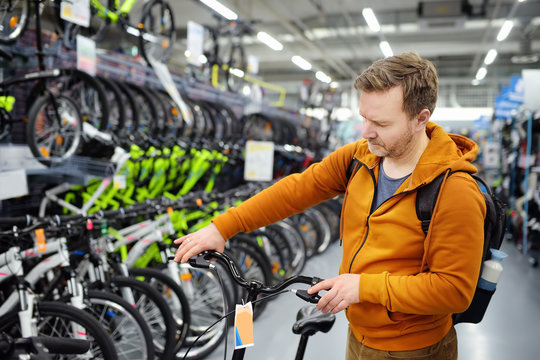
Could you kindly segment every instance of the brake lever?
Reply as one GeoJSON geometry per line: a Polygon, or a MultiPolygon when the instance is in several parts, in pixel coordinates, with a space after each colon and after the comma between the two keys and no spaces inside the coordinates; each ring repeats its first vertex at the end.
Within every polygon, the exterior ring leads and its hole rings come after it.
{"type": "MultiPolygon", "coordinates": [[[[215,265],[211,264],[211,262],[206,259],[205,260],[205,255],[208,255],[206,251],[203,252],[189,259],[188,260],[188,264],[193,267],[195,268],[210,269],[215,269],[215,265]]],[[[167,260],[172,261],[175,259],[175,256],[169,256],[167,260]]]]}
{"type": "MultiPolygon", "coordinates": [[[[318,293],[310,294],[307,293],[307,290],[295,289],[291,291],[297,295],[295,296],[297,296],[303,300],[310,303],[317,304],[321,297],[318,293]]],[[[313,286],[322,281],[324,280],[322,279],[317,277],[313,277],[311,282],[311,286],[313,286]]]]}

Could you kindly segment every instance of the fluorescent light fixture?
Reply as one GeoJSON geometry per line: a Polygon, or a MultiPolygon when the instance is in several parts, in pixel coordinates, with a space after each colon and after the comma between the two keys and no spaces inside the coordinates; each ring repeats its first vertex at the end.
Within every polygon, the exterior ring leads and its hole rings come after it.
{"type": "Polygon", "coordinates": [[[241,78],[243,78],[245,74],[243,73],[245,72],[240,69],[236,68],[230,68],[229,71],[231,74],[241,78]]]}
{"type": "Polygon", "coordinates": [[[484,67],[480,67],[482,68],[479,68],[476,74],[475,78],[480,81],[484,79],[487,73],[487,69],[484,67]]]}
{"type": "Polygon", "coordinates": [[[251,95],[251,89],[248,85],[244,85],[242,89],[242,93],[244,96],[248,96],[251,95]]]}
{"type": "Polygon", "coordinates": [[[283,49],[283,45],[277,40],[266,32],[261,31],[257,33],[257,37],[259,41],[260,41],[275,51],[280,51],[283,49]]]}
{"type": "Polygon", "coordinates": [[[379,43],[379,47],[384,56],[387,57],[393,56],[393,52],[388,41],[382,41],[379,43]]]}
{"type": "Polygon", "coordinates": [[[331,82],[331,78],[328,75],[321,71],[317,71],[315,75],[317,79],[321,81],[322,82],[327,83],[327,84],[331,82]]]}
{"type": "Polygon", "coordinates": [[[471,81],[471,85],[476,86],[478,86],[480,83],[480,81],[476,79],[474,79],[471,81]]]}
{"type": "Polygon", "coordinates": [[[190,50],[185,50],[184,54],[186,58],[187,56],[187,58],[191,57],[192,54],[190,50]]]}
{"type": "Polygon", "coordinates": [[[312,67],[312,65],[306,60],[300,56],[296,55],[291,58],[291,60],[292,62],[299,67],[304,70],[310,70],[312,67]]]}
{"type": "Polygon", "coordinates": [[[521,2],[519,3],[524,2],[527,0],[518,0],[518,2],[521,2]]]}
{"type": "Polygon", "coordinates": [[[497,57],[497,53],[498,54],[496,49],[490,49],[486,55],[485,59],[484,60],[484,64],[488,65],[492,64],[496,57],[497,57]]]}
{"type": "Polygon", "coordinates": [[[339,87],[339,83],[335,81],[333,81],[330,83],[330,87],[333,88],[337,88],[339,87]]]}
{"type": "Polygon", "coordinates": [[[235,20],[239,17],[238,16],[235,12],[231,10],[216,0],[200,0],[201,2],[215,11],[224,17],[229,20],[235,20]]]}
{"type": "Polygon", "coordinates": [[[506,20],[503,24],[497,36],[497,41],[502,41],[506,39],[510,32],[514,24],[512,20],[506,20]]]}
{"type": "Polygon", "coordinates": [[[204,54],[200,54],[202,55],[199,55],[198,59],[201,64],[206,64],[208,60],[206,56],[204,54]]]}
{"type": "Polygon", "coordinates": [[[371,31],[375,32],[379,32],[380,30],[380,26],[378,21],[372,9],[370,8],[365,8],[362,10],[362,14],[371,31]]]}

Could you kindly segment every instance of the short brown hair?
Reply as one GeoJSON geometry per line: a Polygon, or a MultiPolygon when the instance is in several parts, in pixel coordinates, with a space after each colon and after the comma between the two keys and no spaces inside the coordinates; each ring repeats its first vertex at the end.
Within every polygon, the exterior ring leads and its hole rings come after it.
{"type": "Polygon", "coordinates": [[[438,93],[438,77],[437,72],[433,64],[429,61],[421,57],[415,52],[410,52],[393,56],[378,60],[360,74],[356,79],[354,85],[355,89],[368,92],[377,91],[385,91],[396,86],[402,85],[403,90],[403,109],[410,119],[417,115],[426,107],[432,115],[436,104],[438,93]]]}

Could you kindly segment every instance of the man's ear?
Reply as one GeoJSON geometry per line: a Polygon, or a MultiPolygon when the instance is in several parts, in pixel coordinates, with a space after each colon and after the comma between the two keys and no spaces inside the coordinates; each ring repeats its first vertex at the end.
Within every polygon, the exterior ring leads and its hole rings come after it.
{"type": "Polygon", "coordinates": [[[429,110],[425,108],[419,113],[415,119],[415,130],[419,131],[425,129],[430,118],[431,114],[429,110]]]}

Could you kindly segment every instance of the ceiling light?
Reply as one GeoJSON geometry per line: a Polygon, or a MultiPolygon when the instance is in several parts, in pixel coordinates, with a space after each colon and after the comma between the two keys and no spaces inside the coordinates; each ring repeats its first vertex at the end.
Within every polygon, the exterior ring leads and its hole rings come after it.
{"type": "Polygon", "coordinates": [[[484,60],[484,64],[488,65],[492,64],[495,59],[497,56],[497,50],[493,49],[490,49],[486,55],[485,59],[484,60]]]}
{"type": "Polygon", "coordinates": [[[525,2],[527,0],[518,0],[518,2],[525,2]]]}
{"type": "Polygon", "coordinates": [[[387,57],[393,56],[393,52],[388,41],[381,41],[379,44],[380,49],[384,56],[387,57]]]}
{"type": "Polygon", "coordinates": [[[539,56],[535,54],[531,54],[527,55],[516,55],[511,57],[511,62],[514,64],[529,64],[534,63],[539,61],[539,56]]]}
{"type": "Polygon", "coordinates": [[[200,0],[201,2],[215,11],[224,17],[229,20],[235,20],[239,17],[238,16],[235,12],[231,10],[216,0],[200,0]]]}
{"type": "Polygon", "coordinates": [[[206,64],[208,60],[206,56],[204,54],[200,54],[198,58],[200,63],[202,64],[206,64]]]}
{"type": "Polygon", "coordinates": [[[263,43],[272,49],[276,51],[280,51],[283,49],[283,45],[277,40],[266,32],[261,31],[257,33],[257,38],[263,43]]]}
{"type": "Polygon", "coordinates": [[[476,79],[473,79],[471,82],[472,85],[474,86],[478,86],[480,83],[480,81],[476,79]]]}
{"type": "Polygon", "coordinates": [[[500,41],[502,41],[506,39],[510,32],[514,24],[512,20],[506,20],[503,24],[497,36],[497,40],[500,41]]]}
{"type": "Polygon", "coordinates": [[[192,54],[190,50],[185,50],[184,54],[186,58],[187,56],[187,58],[191,57],[192,54]]]}
{"type": "Polygon", "coordinates": [[[339,87],[339,83],[335,81],[334,81],[330,83],[330,87],[335,89],[336,88],[337,88],[339,87]]]}
{"type": "Polygon", "coordinates": [[[291,60],[292,62],[299,67],[304,70],[310,70],[312,67],[312,65],[306,60],[300,56],[296,55],[291,58],[291,60]]]}
{"type": "Polygon", "coordinates": [[[322,82],[326,83],[330,83],[331,82],[331,78],[328,75],[321,71],[317,71],[315,75],[317,79],[321,81],[322,82]]]}
{"type": "Polygon", "coordinates": [[[476,74],[475,78],[480,81],[484,79],[487,73],[487,69],[484,67],[480,67],[482,68],[479,68],[476,74]]]}
{"type": "Polygon", "coordinates": [[[362,10],[362,14],[371,31],[375,32],[379,32],[380,30],[380,26],[378,21],[372,9],[370,8],[365,8],[362,10]]]}

